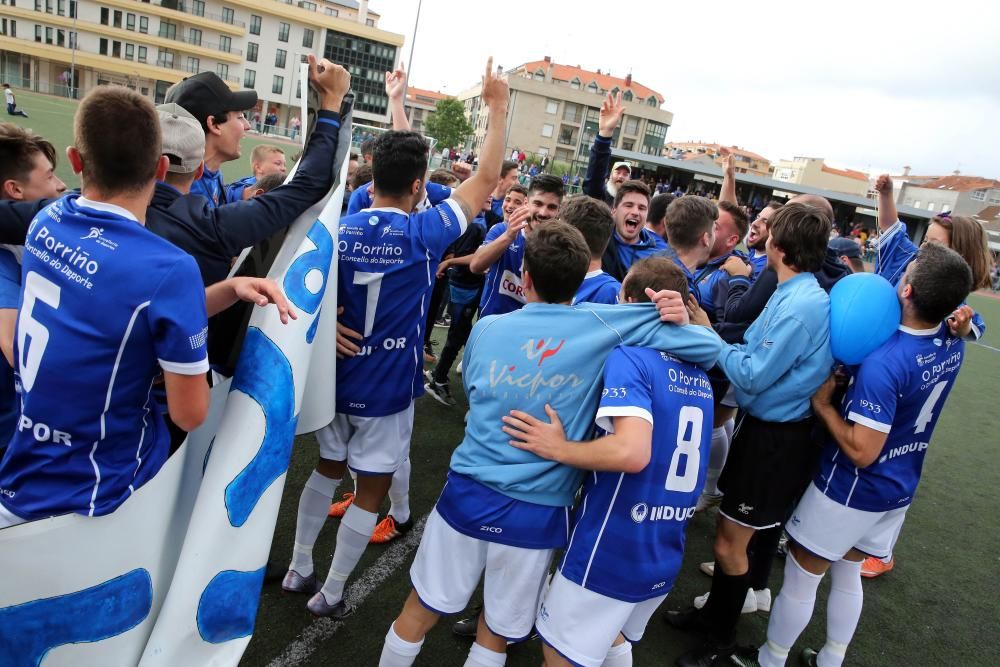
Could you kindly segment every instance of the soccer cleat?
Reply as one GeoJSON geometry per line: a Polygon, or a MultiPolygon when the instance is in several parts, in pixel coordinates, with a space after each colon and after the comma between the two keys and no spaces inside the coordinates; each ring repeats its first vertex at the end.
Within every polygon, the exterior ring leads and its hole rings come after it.
{"type": "Polygon", "coordinates": [[[434,341],[429,340],[425,343],[424,350],[424,361],[427,363],[437,363],[437,358],[434,352],[434,341]]]}
{"type": "Polygon", "coordinates": [[[721,493],[718,494],[702,493],[697,502],[695,512],[701,512],[716,507],[720,504],[723,497],[721,493]]]}
{"type": "Polygon", "coordinates": [[[440,403],[450,407],[456,405],[455,399],[451,396],[449,384],[432,381],[424,384],[425,391],[440,403]]]}
{"type": "Polygon", "coordinates": [[[332,618],[338,620],[348,617],[354,613],[354,608],[343,599],[334,604],[329,604],[321,591],[315,594],[307,603],[306,607],[315,616],[332,618]]]}
{"type": "Polygon", "coordinates": [[[473,610],[473,613],[469,617],[461,619],[453,624],[452,630],[455,635],[474,639],[477,635],[478,621],[479,616],[482,610],[481,606],[473,610]]]}
{"type": "Polygon", "coordinates": [[[664,621],[673,627],[683,631],[699,633],[704,632],[708,629],[702,614],[698,609],[693,607],[680,611],[667,611],[664,615],[664,621]]]}
{"type": "Polygon", "coordinates": [[[735,645],[723,645],[713,642],[708,642],[699,647],[683,654],[674,662],[677,667],[711,667],[722,662],[731,656],[735,649],[735,645]]]}
{"type": "Polygon", "coordinates": [[[450,327],[451,319],[450,315],[446,314],[434,322],[434,327],[442,327],[446,328],[450,327]]]}
{"type": "Polygon", "coordinates": [[[772,599],[772,595],[769,588],[764,588],[766,589],[754,590],[756,601],[756,612],[768,613],[771,611],[772,599]]]}
{"type": "Polygon", "coordinates": [[[413,521],[412,516],[407,522],[398,523],[392,515],[387,515],[386,518],[377,524],[370,539],[370,544],[381,544],[389,542],[407,533],[413,526],[413,521]]]}
{"type": "Polygon", "coordinates": [[[739,647],[730,657],[730,663],[739,667],[761,667],[758,656],[759,654],[759,649],[755,647],[739,647]]]}
{"type": "MultiPolygon", "coordinates": [[[[748,589],[741,611],[742,614],[750,614],[759,611],[770,611],[771,599],[770,589],[763,589],[759,593],[762,598],[766,596],[766,609],[761,607],[763,600],[758,600],[758,593],[752,589],[748,589]]],[[[711,593],[707,593],[695,598],[693,603],[694,609],[703,609],[711,593]]]]}
{"type": "Polygon", "coordinates": [[[894,567],[894,557],[890,558],[889,562],[887,563],[880,559],[875,557],[868,557],[863,562],[861,572],[861,576],[867,578],[875,578],[891,571],[894,567]]]}
{"type": "Polygon", "coordinates": [[[338,518],[343,517],[349,507],[353,504],[354,498],[354,493],[347,492],[342,495],[343,500],[335,503],[331,504],[328,512],[328,516],[338,518]]]}
{"type": "Polygon", "coordinates": [[[715,564],[713,560],[708,562],[704,562],[699,565],[700,571],[710,577],[714,577],[715,564]]]}
{"type": "Polygon", "coordinates": [[[319,588],[315,573],[308,576],[304,577],[294,570],[288,570],[282,581],[281,586],[284,591],[292,593],[316,593],[319,588]]]}
{"type": "Polygon", "coordinates": [[[800,656],[800,663],[806,667],[818,667],[818,652],[811,648],[805,647],[800,656]]]}

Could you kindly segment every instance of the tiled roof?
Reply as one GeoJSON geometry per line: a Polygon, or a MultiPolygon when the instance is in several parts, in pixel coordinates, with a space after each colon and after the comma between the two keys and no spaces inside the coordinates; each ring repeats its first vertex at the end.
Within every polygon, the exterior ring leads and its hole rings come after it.
{"type": "Polygon", "coordinates": [[[822,167],[823,172],[844,177],[867,182],[869,180],[866,174],[859,171],[847,169],[838,169],[824,165],[822,167]]]}
{"type": "MultiPolygon", "coordinates": [[[[712,150],[715,154],[719,153],[721,145],[716,143],[692,142],[670,142],[666,145],[671,148],[688,149],[704,148],[712,150]]],[[[734,154],[747,157],[753,160],[769,162],[768,159],[758,154],[733,146],[726,147],[734,154]]]]}
{"type": "Polygon", "coordinates": [[[931,189],[939,189],[959,191],[963,192],[984,189],[996,189],[1000,188],[1000,181],[976,176],[950,175],[920,184],[916,187],[931,189]]]}
{"type": "Polygon", "coordinates": [[[411,86],[408,86],[406,93],[406,100],[410,102],[422,102],[427,103],[425,99],[416,99],[419,98],[428,98],[434,102],[451,97],[444,93],[422,89],[411,86]]]}
{"type": "Polygon", "coordinates": [[[989,206],[973,216],[980,220],[988,222],[1000,217],[1000,206],[989,206]]]}
{"type": "MultiPolygon", "coordinates": [[[[661,102],[665,99],[663,95],[633,80],[628,85],[625,78],[617,77],[602,73],[592,72],[579,67],[557,64],[551,63],[553,80],[570,82],[577,77],[581,82],[581,89],[585,89],[593,81],[603,90],[609,91],[616,87],[622,90],[631,89],[638,98],[645,99],[654,94],[661,102]]],[[[544,71],[550,63],[543,60],[538,60],[525,63],[514,69],[532,73],[540,69],[544,71]]]]}

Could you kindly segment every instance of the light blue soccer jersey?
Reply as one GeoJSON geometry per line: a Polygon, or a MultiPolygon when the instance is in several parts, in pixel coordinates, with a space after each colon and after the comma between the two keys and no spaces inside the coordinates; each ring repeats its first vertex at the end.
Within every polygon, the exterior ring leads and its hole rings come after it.
{"type": "Polygon", "coordinates": [[[151,392],[161,370],[187,375],[207,373],[205,292],[194,258],[145,229],[126,210],[69,194],[37,214],[28,231],[23,258],[22,303],[14,341],[22,408],[15,433],[0,469],[0,502],[16,515],[30,520],[70,512],[92,515],[109,514],[158,471],[168,454],[169,436],[151,392]]]}
{"type": "Polygon", "coordinates": [[[841,504],[866,511],[888,511],[911,503],[920,478],[922,467],[934,428],[956,379],[964,357],[964,341],[952,335],[945,324],[934,329],[921,331],[902,327],[883,345],[862,362],[844,398],[842,413],[845,420],[888,434],[879,458],[866,468],[857,468],[840,450],[835,441],[829,440],[822,455],[820,471],[814,483],[821,492],[841,504]]]}
{"type": "Polygon", "coordinates": [[[617,304],[622,285],[614,277],[602,270],[598,269],[587,273],[573,300],[573,303],[592,303],[617,304]]]}
{"type": "Polygon", "coordinates": [[[560,568],[563,576],[587,589],[615,599],[637,602],[669,593],[683,560],[686,524],[694,512],[706,476],[713,419],[713,392],[705,371],[649,348],[617,347],[609,356],[604,374],[604,386],[596,423],[607,432],[613,432],[614,417],[639,417],[653,426],[650,463],[639,473],[590,472],[586,475],[582,502],[578,506],[570,543],[560,568]]]}
{"type": "MultiPolygon", "coordinates": [[[[522,230],[496,262],[488,269],[480,303],[480,317],[503,314],[520,309],[526,302],[521,281],[521,275],[526,239],[522,230]]],[[[497,223],[489,230],[482,245],[487,245],[504,235],[507,229],[507,223],[497,223]]]]}
{"type": "MultiPolygon", "coordinates": [[[[451,196],[452,188],[431,182],[425,184],[426,196],[422,203],[417,206],[417,210],[423,210],[439,204],[451,196]]],[[[354,190],[351,194],[348,206],[348,214],[352,215],[372,206],[372,195],[370,189],[373,183],[369,182],[354,190]]]]}
{"type": "Polygon", "coordinates": [[[385,416],[405,410],[414,398],[423,394],[422,380],[424,325],[437,266],[446,248],[465,231],[467,223],[459,204],[450,199],[427,210],[412,214],[389,208],[368,209],[340,220],[338,267],[338,304],[345,309],[339,320],[346,326],[363,334],[359,355],[337,362],[337,413],[369,417],[385,416]]]}

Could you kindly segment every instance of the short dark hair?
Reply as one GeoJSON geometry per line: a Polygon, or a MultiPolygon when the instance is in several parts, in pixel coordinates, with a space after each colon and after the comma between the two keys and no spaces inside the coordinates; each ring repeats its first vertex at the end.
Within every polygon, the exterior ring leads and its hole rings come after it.
{"type": "Polygon", "coordinates": [[[74,120],[74,146],[83,159],[82,180],[85,186],[95,187],[105,196],[139,191],[154,181],[158,162],[162,152],[159,118],[154,106],[146,97],[123,86],[98,86],[88,94],[79,105],[74,120]]]}
{"type": "Polygon", "coordinates": [[[825,211],[818,207],[796,202],[784,206],[771,217],[769,223],[770,236],[772,244],[784,252],[784,264],[800,272],[817,272],[821,267],[825,257],[831,229],[831,222],[825,211]]]}
{"type": "Polygon", "coordinates": [[[359,164],[350,182],[351,190],[355,190],[371,182],[372,180],[372,166],[368,164],[359,164]]]}
{"type": "Polygon", "coordinates": [[[655,224],[665,219],[668,206],[678,197],[669,193],[662,193],[653,196],[650,202],[647,217],[648,221],[655,224]]]}
{"type": "Polygon", "coordinates": [[[567,223],[559,221],[553,221],[540,226],[527,236],[525,241],[524,270],[530,274],[534,285],[534,290],[545,302],[553,303],[571,302],[587,272],[590,261],[590,252],[580,231],[567,223]]]}
{"type": "Polygon", "coordinates": [[[514,192],[520,193],[526,197],[528,196],[528,190],[524,186],[519,183],[513,183],[507,190],[505,195],[514,192]]]}
{"type": "Polygon", "coordinates": [[[749,229],[749,221],[747,216],[743,209],[737,205],[727,201],[720,201],[716,203],[720,210],[729,213],[733,220],[740,238],[741,239],[745,238],[749,229]]]}
{"type": "Polygon", "coordinates": [[[927,322],[941,322],[963,303],[973,288],[973,273],[967,262],[957,252],[940,244],[928,243],[920,248],[913,263],[909,266],[905,281],[912,287],[911,302],[918,317],[927,322]]]}
{"type": "Polygon", "coordinates": [[[448,169],[442,169],[440,168],[432,171],[427,181],[450,187],[455,187],[460,181],[457,175],[452,171],[448,169]]]}
{"type": "Polygon", "coordinates": [[[404,196],[409,194],[414,180],[425,180],[428,163],[429,145],[421,134],[410,131],[386,131],[375,140],[373,151],[373,178],[376,191],[387,196],[404,196]]]}
{"type": "Polygon", "coordinates": [[[600,258],[604,253],[614,228],[614,221],[609,207],[603,202],[585,195],[577,195],[563,201],[560,212],[560,219],[576,228],[581,232],[588,247],[592,259],[600,258]]]}
{"type": "Polygon", "coordinates": [[[619,186],[614,199],[614,208],[619,206],[625,195],[632,193],[638,193],[644,195],[648,204],[650,197],[650,189],[643,181],[634,179],[626,181],[620,186],[619,186]]]}
{"type": "Polygon", "coordinates": [[[668,243],[676,249],[687,249],[695,247],[703,234],[711,232],[718,214],[718,208],[713,202],[697,195],[685,195],[676,199],[669,205],[666,213],[667,217],[667,230],[668,243]]]}
{"type": "Polygon", "coordinates": [[[359,150],[362,157],[366,155],[373,154],[376,141],[376,138],[369,138],[360,143],[359,150]]]}
{"type": "Polygon", "coordinates": [[[357,161],[359,160],[359,156],[356,152],[351,152],[349,155],[349,161],[357,161]]]}
{"type": "Polygon", "coordinates": [[[500,172],[500,177],[502,178],[506,177],[509,172],[513,169],[517,169],[519,164],[515,161],[509,160],[505,160],[502,164],[500,172]]]}
{"type": "Polygon", "coordinates": [[[255,184],[249,187],[254,190],[261,190],[264,192],[268,192],[280,186],[285,182],[287,175],[280,173],[273,173],[258,179],[255,184]]]}
{"type": "Polygon", "coordinates": [[[34,166],[35,155],[40,152],[54,167],[56,163],[56,152],[52,144],[39,135],[35,134],[30,130],[13,124],[4,122],[0,124],[0,187],[6,180],[27,181],[34,166]]]}
{"type": "Polygon", "coordinates": [[[688,300],[689,290],[686,276],[673,260],[663,256],[652,256],[641,260],[632,265],[623,282],[623,294],[626,299],[631,298],[638,302],[650,302],[649,298],[645,293],[645,288],[650,288],[655,291],[666,290],[672,290],[680,293],[685,302],[688,300]]]}
{"type": "Polygon", "coordinates": [[[565,195],[565,186],[560,178],[550,174],[542,174],[532,178],[528,188],[528,194],[535,192],[539,192],[555,194],[561,200],[565,195]]]}

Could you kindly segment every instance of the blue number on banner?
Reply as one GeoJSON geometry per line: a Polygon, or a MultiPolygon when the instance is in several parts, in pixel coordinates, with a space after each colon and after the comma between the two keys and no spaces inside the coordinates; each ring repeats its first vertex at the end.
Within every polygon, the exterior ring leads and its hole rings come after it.
{"type": "Polygon", "coordinates": [[[311,314],[315,313],[323,298],[326,289],[327,279],[333,257],[333,239],[326,227],[318,219],[310,229],[307,236],[317,248],[306,252],[296,258],[287,271],[283,284],[286,295],[293,304],[302,310],[311,314]],[[306,278],[314,271],[318,272],[322,281],[317,291],[312,291],[306,284],[306,278]]]}
{"type": "Polygon", "coordinates": [[[210,581],[200,597],[197,612],[197,622],[199,633],[204,640],[211,643],[221,643],[235,639],[252,635],[254,628],[260,594],[266,567],[262,567],[258,570],[249,572],[228,570],[219,573],[210,581]]]}

